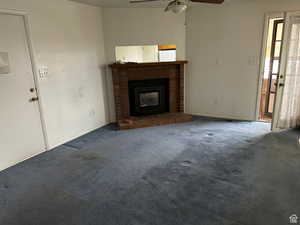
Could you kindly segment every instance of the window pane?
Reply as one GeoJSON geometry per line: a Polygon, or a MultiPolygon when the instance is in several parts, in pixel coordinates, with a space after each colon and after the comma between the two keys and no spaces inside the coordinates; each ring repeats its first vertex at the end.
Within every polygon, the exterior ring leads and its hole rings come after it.
{"type": "Polygon", "coordinates": [[[268,109],[269,113],[273,113],[273,109],[275,97],[275,94],[270,94],[269,103],[268,109]]]}
{"type": "Polygon", "coordinates": [[[277,41],[275,44],[274,58],[275,57],[280,57],[281,49],[281,41],[277,41]]]}
{"type": "Polygon", "coordinates": [[[274,60],[273,62],[273,66],[272,73],[274,74],[278,74],[279,72],[279,60],[274,60]]]}
{"type": "Polygon", "coordinates": [[[277,80],[277,75],[272,75],[272,79],[277,80]]]}
{"type": "Polygon", "coordinates": [[[270,90],[272,92],[276,92],[276,88],[277,76],[276,75],[272,75],[272,78],[270,90]]]}
{"type": "Polygon", "coordinates": [[[278,23],[277,30],[276,40],[282,40],[283,30],[283,23],[280,23],[279,25],[278,23]]]}

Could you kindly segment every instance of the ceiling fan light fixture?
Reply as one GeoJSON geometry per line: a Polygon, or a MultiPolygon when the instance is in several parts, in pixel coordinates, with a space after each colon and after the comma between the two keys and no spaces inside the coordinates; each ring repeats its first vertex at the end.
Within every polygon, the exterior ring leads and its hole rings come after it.
{"type": "Polygon", "coordinates": [[[187,5],[186,4],[181,2],[177,2],[173,7],[172,5],[171,11],[176,14],[182,13],[183,12],[187,9],[187,5]]]}

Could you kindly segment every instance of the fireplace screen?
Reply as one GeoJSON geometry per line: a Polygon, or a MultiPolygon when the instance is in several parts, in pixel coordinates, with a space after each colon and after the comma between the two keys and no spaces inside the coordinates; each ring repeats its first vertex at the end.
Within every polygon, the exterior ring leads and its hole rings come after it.
{"type": "Polygon", "coordinates": [[[140,107],[141,107],[158,106],[159,104],[159,92],[148,92],[144,93],[140,93],[139,95],[140,101],[140,107]]]}

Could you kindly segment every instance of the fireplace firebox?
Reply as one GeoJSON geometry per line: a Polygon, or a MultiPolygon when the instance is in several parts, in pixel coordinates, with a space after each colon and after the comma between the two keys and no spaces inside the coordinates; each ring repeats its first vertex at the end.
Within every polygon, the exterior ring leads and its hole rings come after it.
{"type": "Polygon", "coordinates": [[[149,79],[151,80],[133,81],[129,81],[128,88],[129,86],[130,113],[131,116],[138,116],[156,114],[162,113],[169,112],[169,79],[149,79]]]}

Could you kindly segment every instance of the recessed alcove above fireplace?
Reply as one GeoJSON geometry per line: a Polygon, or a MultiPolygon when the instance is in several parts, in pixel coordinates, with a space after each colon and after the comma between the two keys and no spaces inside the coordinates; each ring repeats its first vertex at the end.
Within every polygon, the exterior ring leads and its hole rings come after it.
{"type": "Polygon", "coordinates": [[[114,64],[110,65],[112,71],[116,113],[116,117],[121,129],[126,129],[144,127],[182,122],[191,121],[191,116],[184,114],[184,74],[186,61],[177,61],[173,62],[141,63],[114,64]]]}

